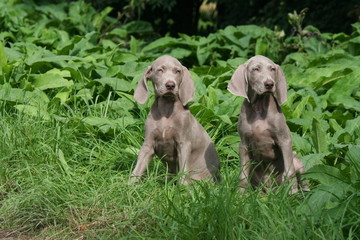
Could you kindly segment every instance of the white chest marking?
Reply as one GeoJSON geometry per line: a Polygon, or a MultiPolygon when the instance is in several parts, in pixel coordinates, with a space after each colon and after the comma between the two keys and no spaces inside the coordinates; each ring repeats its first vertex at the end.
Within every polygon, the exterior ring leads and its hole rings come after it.
{"type": "Polygon", "coordinates": [[[165,139],[165,135],[166,129],[164,127],[162,134],[163,139],[165,139]]]}

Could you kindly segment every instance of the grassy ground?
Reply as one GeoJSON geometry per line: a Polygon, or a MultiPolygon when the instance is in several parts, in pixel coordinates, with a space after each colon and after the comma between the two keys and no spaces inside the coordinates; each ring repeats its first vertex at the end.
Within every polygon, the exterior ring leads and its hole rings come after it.
{"type": "Polygon", "coordinates": [[[353,24],[353,33],[322,34],[313,26],[299,28],[300,18],[293,25],[298,32],[296,36],[288,35],[278,29],[274,30],[258,26],[229,26],[205,37],[181,35],[176,39],[166,36],[154,40],[156,30],[148,23],[136,21],[119,26],[122,21],[108,16],[110,7],[98,12],[83,1],[64,1],[60,4],[35,5],[27,1],[0,2],[0,77],[0,238],[14,237],[20,239],[294,239],[360,239],[360,120],[359,93],[360,67],[359,47],[360,23],[353,24]],[[178,58],[190,70],[196,86],[196,95],[190,109],[215,142],[221,161],[223,181],[217,185],[205,182],[184,187],[165,180],[165,167],[156,159],[147,172],[147,178],[139,184],[131,185],[128,180],[143,139],[143,125],[152,100],[143,105],[135,104],[132,97],[134,88],[146,69],[156,57],[165,54],[178,58]],[[254,190],[243,194],[238,191],[239,160],[236,152],[239,144],[236,123],[243,98],[234,96],[225,89],[236,68],[248,58],[258,54],[265,55],[281,65],[289,85],[288,100],[282,107],[293,136],[293,147],[303,161],[308,172],[306,176],[312,181],[312,192],[288,196],[289,185],[267,194],[261,194],[254,190]]]}
{"type": "Polygon", "coordinates": [[[45,122],[18,114],[14,115],[3,113],[0,119],[1,136],[0,145],[1,173],[0,206],[0,224],[2,229],[20,238],[47,239],[236,239],[339,239],[352,238],[343,234],[342,225],[324,216],[309,217],[302,214],[299,207],[304,203],[304,193],[288,196],[288,186],[279,189],[275,192],[264,195],[254,191],[242,194],[237,189],[238,164],[228,164],[222,159],[222,173],[223,181],[217,185],[206,182],[199,183],[192,186],[183,186],[164,181],[165,171],[159,160],[154,161],[147,174],[147,178],[139,184],[133,185],[128,183],[129,174],[136,159],[136,153],[124,147],[133,145],[135,150],[141,145],[143,131],[134,124],[134,129],[128,129],[106,138],[86,130],[72,117],[45,122]]]}

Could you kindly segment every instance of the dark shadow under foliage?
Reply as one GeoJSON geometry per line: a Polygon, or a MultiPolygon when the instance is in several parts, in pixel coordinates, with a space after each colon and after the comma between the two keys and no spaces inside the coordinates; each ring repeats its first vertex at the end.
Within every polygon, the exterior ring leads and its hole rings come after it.
{"type": "Polygon", "coordinates": [[[244,0],[240,1],[228,0],[208,0],[207,2],[216,3],[217,13],[213,27],[205,32],[200,32],[198,23],[200,18],[199,9],[204,0],[146,0],[132,1],[128,0],[124,1],[110,0],[87,0],[87,2],[91,2],[94,7],[101,9],[111,5],[113,8],[112,16],[126,16],[130,20],[143,20],[151,22],[156,32],[162,35],[169,33],[173,36],[177,36],[178,33],[183,33],[191,35],[198,34],[206,34],[217,29],[225,27],[229,25],[241,25],[252,24],[265,26],[271,28],[278,26],[288,32],[292,30],[287,18],[287,14],[294,11],[300,12],[304,7],[309,9],[305,19],[304,25],[314,25],[322,32],[340,32],[351,33],[351,24],[360,20],[360,3],[356,0],[351,0],[347,1],[337,0],[330,1],[326,0],[306,0],[302,1],[288,0],[244,0]]]}
{"type": "Polygon", "coordinates": [[[300,12],[303,8],[308,8],[309,10],[305,19],[305,25],[314,25],[322,32],[340,32],[351,33],[351,24],[359,20],[360,10],[360,5],[358,1],[354,0],[345,1],[337,0],[330,1],[326,0],[306,0],[302,1],[288,0],[248,0],[244,1],[222,0],[218,0],[218,27],[222,28],[228,25],[238,25],[249,24],[264,25],[271,28],[277,24],[282,29],[290,30],[287,18],[287,13],[295,11],[300,12]]]}

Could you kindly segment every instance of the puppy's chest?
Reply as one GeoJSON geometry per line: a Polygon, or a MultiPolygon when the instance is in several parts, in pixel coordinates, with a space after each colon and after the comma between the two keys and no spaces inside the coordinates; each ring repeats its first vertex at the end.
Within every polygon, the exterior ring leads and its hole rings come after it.
{"type": "Polygon", "coordinates": [[[245,138],[246,138],[252,142],[260,144],[266,144],[264,143],[270,144],[274,144],[273,130],[271,125],[265,120],[257,120],[250,124],[246,124],[243,128],[243,134],[245,138]]]}
{"type": "Polygon", "coordinates": [[[177,139],[178,135],[179,124],[178,122],[173,120],[173,119],[162,118],[156,122],[156,126],[154,130],[153,131],[156,141],[165,143],[169,143],[173,142],[177,139]]]}
{"type": "Polygon", "coordinates": [[[177,153],[176,149],[178,140],[178,129],[177,122],[170,119],[162,119],[158,121],[157,120],[156,127],[153,131],[155,143],[155,152],[158,156],[163,158],[163,161],[172,161],[176,159],[177,153]]]}
{"type": "Polygon", "coordinates": [[[277,149],[274,135],[272,127],[267,121],[263,120],[258,120],[250,124],[246,124],[243,129],[242,136],[242,140],[247,142],[248,151],[253,160],[271,161],[277,158],[278,154],[277,153],[277,149]]]}

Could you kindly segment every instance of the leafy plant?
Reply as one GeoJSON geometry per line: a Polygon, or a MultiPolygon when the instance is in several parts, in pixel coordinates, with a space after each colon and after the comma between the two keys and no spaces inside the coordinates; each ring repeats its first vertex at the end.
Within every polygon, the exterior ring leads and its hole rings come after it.
{"type": "Polygon", "coordinates": [[[304,35],[299,38],[258,26],[229,26],[205,37],[180,34],[177,38],[166,36],[154,40],[154,30],[148,22],[136,21],[121,25],[109,15],[109,7],[98,13],[87,3],[80,1],[41,5],[11,1],[0,1],[0,29],[0,93],[1,115],[0,125],[2,130],[0,145],[0,221],[2,226],[18,228],[20,232],[42,230],[48,235],[50,229],[65,238],[87,237],[92,238],[113,238],[127,236],[155,238],[161,234],[187,239],[196,235],[200,238],[250,238],[293,238],[302,235],[304,239],[356,238],[358,231],[360,117],[360,59],[358,50],[360,31],[359,23],[353,24],[353,34],[322,34],[312,27],[304,27],[301,31],[317,32],[312,36],[304,35]],[[196,85],[196,95],[189,109],[209,133],[216,144],[221,161],[224,180],[218,187],[204,182],[188,187],[174,185],[170,182],[157,183],[165,178],[165,170],[157,160],[148,169],[148,179],[140,185],[128,185],[127,180],[143,138],[143,125],[152,100],[141,106],[135,103],[132,96],[135,86],[153,60],[164,53],[179,59],[190,71],[196,85]],[[243,99],[232,95],[225,89],[236,67],[255,54],[264,54],[280,64],[285,73],[289,87],[288,100],[282,107],[293,136],[293,147],[309,172],[304,176],[312,181],[312,190],[303,198],[299,195],[288,197],[286,187],[266,196],[260,196],[255,192],[243,195],[236,191],[239,162],[237,153],[240,140],[237,131],[237,119],[243,99]],[[60,228],[70,230],[65,234],[60,228]]]}

